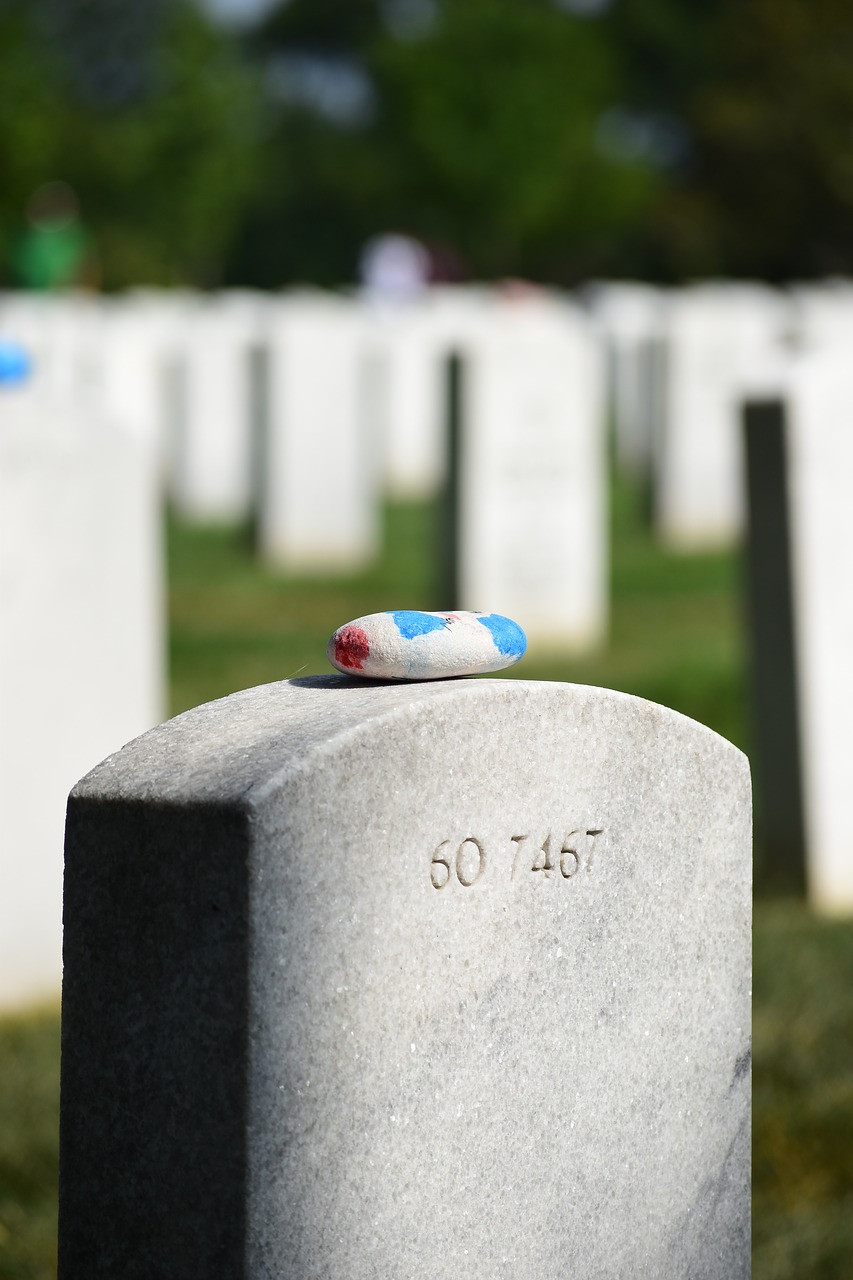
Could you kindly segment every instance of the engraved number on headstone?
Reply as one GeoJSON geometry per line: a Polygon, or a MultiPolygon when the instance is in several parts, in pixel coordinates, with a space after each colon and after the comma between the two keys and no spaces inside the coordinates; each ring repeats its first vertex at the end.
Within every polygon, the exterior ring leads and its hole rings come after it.
{"type": "Polygon", "coordinates": [[[511,878],[515,879],[524,842],[529,839],[529,835],[517,835],[512,837],[512,843],[516,845],[511,874],[511,878]]]}
{"type": "Polygon", "coordinates": [[[575,875],[581,866],[582,841],[587,837],[586,854],[584,865],[584,870],[589,871],[591,867],[594,844],[594,838],[602,833],[602,829],[596,828],[588,828],[571,831],[562,842],[559,865],[562,876],[567,879],[575,875]]]}
{"type": "Polygon", "coordinates": [[[485,851],[481,842],[473,837],[468,837],[457,849],[455,864],[457,877],[461,885],[468,887],[472,886],[481,876],[485,867],[485,851]]]}
{"type": "MultiPolygon", "coordinates": [[[[559,870],[562,879],[571,879],[581,870],[590,871],[592,864],[595,837],[602,834],[602,828],[581,828],[571,830],[561,841],[557,850],[557,838],[550,831],[540,843],[537,836],[532,860],[528,842],[535,838],[528,834],[511,836],[511,842],[515,847],[510,874],[511,879],[516,880],[520,872],[542,873],[545,878],[550,878],[552,872],[559,870]]],[[[454,876],[462,887],[471,887],[482,877],[486,869],[486,851],[482,841],[470,835],[458,845],[454,855],[450,840],[444,840],[436,848],[431,858],[430,875],[432,886],[439,890],[445,888],[454,876]]]]}
{"type": "Polygon", "coordinates": [[[551,849],[551,832],[546,837],[530,869],[532,872],[543,872],[547,879],[554,867],[551,849]]]}
{"type": "Polygon", "coordinates": [[[430,876],[433,887],[439,890],[444,888],[450,879],[451,871],[451,865],[448,859],[441,855],[443,849],[451,843],[447,840],[443,840],[438,846],[432,856],[430,871],[430,876]]]}
{"type": "Polygon", "coordinates": [[[570,878],[578,871],[580,864],[578,853],[575,846],[577,842],[574,838],[582,834],[578,831],[569,833],[562,843],[559,866],[561,874],[566,879],[570,878]]]}
{"type": "Polygon", "coordinates": [[[446,887],[454,872],[459,884],[466,888],[473,886],[484,872],[486,860],[485,850],[481,841],[474,837],[469,837],[460,843],[452,860],[449,853],[450,840],[443,840],[433,853],[430,870],[430,876],[433,887],[440,890],[446,887]]]}
{"type": "Polygon", "coordinates": [[[589,843],[588,848],[585,867],[586,871],[590,870],[592,865],[594,845],[594,838],[602,833],[602,829],[598,828],[586,829],[586,835],[589,839],[589,843]]]}
{"type": "MultiPolygon", "coordinates": [[[[581,828],[570,831],[562,840],[558,855],[552,843],[554,836],[550,832],[538,847],[532,861],[525,868],[532,872],[542,872],[547,879],[558,866],[562,877],[566,879],[572,878],[582,867],[587,871],[591,869],[594,838],[602,833],[602,828],[581,828]]],[[[524,844],[533,837],[527,835],[515,835],[511,839],[516,846],[510,878],[516,879],[520,869],[524,870],[524,844]]]]}

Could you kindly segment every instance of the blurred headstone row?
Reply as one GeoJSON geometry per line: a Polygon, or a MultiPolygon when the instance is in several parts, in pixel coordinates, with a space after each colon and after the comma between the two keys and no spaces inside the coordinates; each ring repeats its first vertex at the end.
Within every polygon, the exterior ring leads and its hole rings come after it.
{"type": "Polygon", "coordinates": [[[58,986],[64,799],[75,780],[110,752],[166,714],[163,512],[167,504],[185,521],[252,523],[259,555],[286,574],[341,574],[368,566],[381,552],[383,502],[441,500],[442,526],[434,551],[445,593],[423,607],[495,610],[520,620],[535,652],[581,653],[606,641],[609,585],[608,518],[611,444],[616,467],[648,489],[652,522],[663,545],[679,553],[733,546],[750,526],[753,633],[767,744],[761,744],[762,796],[781,871],[796,878],[807,848],[807,882],[815,902],[830,911],[853,908],[853,840],[843,826],[845,784],[853,775],[853,504],[849,497],[853,472],[853,283],[781,288],[725,282],[669,290],[603,281],[573,296],[525,287],[440,287],[403,300],[317,292],[203,294],[141,290],[123,296],[0,294],[0,1004],[58,986]]]}

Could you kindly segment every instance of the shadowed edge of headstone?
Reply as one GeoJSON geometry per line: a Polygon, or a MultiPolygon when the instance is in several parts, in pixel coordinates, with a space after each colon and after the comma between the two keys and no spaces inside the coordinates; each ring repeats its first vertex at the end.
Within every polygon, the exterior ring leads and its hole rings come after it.
{"type": "Polygon", "coordinates": [[[743,412],[748,497],[748,534],[745,560],[751,667],[751,690],[756,740],[758,881],[773,893],[805,894],[806,868],[800,727],[798,709],[797,664],[794,612],[785,404],[780,398],[747,400],[743,412]]]}
{"type": "Polygon", "coordinates": [[[99,993],[92,982],[63,983],[61,1083],[63,1099],[74,1099],[75,1106],[60,1105],[59,1280],[111,1274],[132,1280],[150,1280],[150,1242],[169,1239],[176,1275],[241,1276],[245,1246],[247,1077],[248,821],[236,809],[72,797],[68,808],[64,918],[76,923],[64,933],[65,973],[96,973],[98,953],[113,957],[108,991],[99,993]],[[87,1206],[93,1201],[111,1205],[123,1223],[119,1257],[111,1270],[112,1238],[110,1220],[94,1223],[87,1206]],[[185,846],[205,848],[204,860],[180,856],[185,846]],[[89,1097],[102,1122],[92,1126],[84,1099],[89,1097]],[[169,963],[177,953],[185,957],[178,975],[169,963]],[[139,1263],[129,1272],[127,1257],[139,1263]]]}

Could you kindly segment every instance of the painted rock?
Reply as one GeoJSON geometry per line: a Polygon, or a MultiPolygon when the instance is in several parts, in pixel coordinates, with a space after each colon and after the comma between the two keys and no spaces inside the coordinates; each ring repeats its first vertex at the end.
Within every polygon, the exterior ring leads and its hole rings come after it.
{"type": "Polygon", "coordinates": [[[499,614],[475,612],[430,612],[411,610],[398,610],[364,616],[342,626],[332,636],[327,647],[327,656],[332,665],[345,674],[369,678],[399,680],[426,680],[492,672],[511,666],[524,655],[527,636],[518,624],[499,614]]]}

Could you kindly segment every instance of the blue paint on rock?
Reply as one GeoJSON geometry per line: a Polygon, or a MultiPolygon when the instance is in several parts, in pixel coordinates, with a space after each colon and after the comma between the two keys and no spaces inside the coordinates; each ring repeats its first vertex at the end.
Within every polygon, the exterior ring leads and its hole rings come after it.
{"type": "Polygon", "coordinates": [[[527,645],[526,635],[520,626],[507,617],[494,613],[479,617],[478,620],[491,634],[496,647],[502,655],[519,658],[525,653],[527,645]]]}
{"type": "Polygon", "coordinates": [[[388,611],[402,636],[407,639],[412,639],[418,636],[441,630],[445,628],[447,624],[443,617],[437,617],[425,612],[410,610],[388,611]]]}

